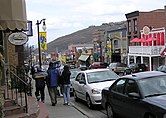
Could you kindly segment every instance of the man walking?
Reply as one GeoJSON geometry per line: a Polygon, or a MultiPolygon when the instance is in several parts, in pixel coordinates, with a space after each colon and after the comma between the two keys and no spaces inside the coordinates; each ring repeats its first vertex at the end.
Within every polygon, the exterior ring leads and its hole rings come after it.
{"type": "Polygon", "coordinates": [[[47,71],[48,75],[46,81],[49,94],[51,100],[52,106],[55,106],[57,102],[57,90],[59,75],[60,77],[59,71],[56,67],[51,61],[49,64],[49,67],[47,71]]]}

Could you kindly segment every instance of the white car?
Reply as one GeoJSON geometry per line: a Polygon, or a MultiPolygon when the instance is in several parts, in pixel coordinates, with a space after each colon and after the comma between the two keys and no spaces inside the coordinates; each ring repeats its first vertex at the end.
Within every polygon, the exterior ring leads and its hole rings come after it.
{"type": "Polygon", "coordinates": [[[78,72],[78,73],[74,81],[72,81],[72,84],[74,93],[74,97],[77,102],[78,98],[83,100],[86,101],[89,108],[93,108],[94,105],[101,104],[101,92],[103,88],[108,87],[113,84],[114,81],[120,77],[114,72],[109,69],[90,69],[92,70],[87,70],[78,72]]]}

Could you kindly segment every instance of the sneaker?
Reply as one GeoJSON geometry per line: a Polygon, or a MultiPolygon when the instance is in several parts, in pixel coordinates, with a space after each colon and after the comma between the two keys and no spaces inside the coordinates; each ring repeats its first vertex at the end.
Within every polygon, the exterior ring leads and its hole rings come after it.
{"type": "Polygon", "coordinates": [[[70,106],[70,103],[67,103],[68,106],[70,106]]]}
{"type": "Polygon", "coordinates": [[[40,99],[40,96],[37,96],[37,101],[41,100],[40,99]]]}
{"type": "Polygon", "coordinates": [[[63,105],[68,105],[68,103],[64,103],[63,105]]]}
{"type": "Polygon", "coordinates": [[[52,102],[52,106],[55,106],[57,104],[53,103],[52,102]]]}

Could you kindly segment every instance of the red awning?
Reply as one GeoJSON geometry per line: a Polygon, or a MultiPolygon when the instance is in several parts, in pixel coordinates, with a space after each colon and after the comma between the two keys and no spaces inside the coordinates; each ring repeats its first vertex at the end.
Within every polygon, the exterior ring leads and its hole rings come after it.
{"type": "Polygon", "coordinates": [[[130,41],[131,43],[135,42],[139,42],[139,38],[134,38],[130,41]]]}
{"type": "Polygon", "coordinates": [[[143,38],[139,39],[139,42],[145,42],[147,41],[143,38]]]}
{"type": "Polygon", "coordinates": [[[162,56],[166,56],[166,49],[165,47],[163,51],[162,49],[162,52],[159,54],[162,56]]]}
{"type": "Polygon", "coordinates": [[[147,39],[146,42],[156,41],[157,39],[158,38],[153,38],[151,37],[147,39]]]}

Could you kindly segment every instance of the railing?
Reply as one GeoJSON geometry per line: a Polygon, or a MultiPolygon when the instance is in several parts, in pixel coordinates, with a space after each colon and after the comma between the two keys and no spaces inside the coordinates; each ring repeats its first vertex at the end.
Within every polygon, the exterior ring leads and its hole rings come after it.
{"type": "Polygon", "coordinates": [[[18,74],[16,75],[19,76],[24,82],[28,83],[27,94],[31,96],[32,96],[32,88],[31,84],[32,78],[30,77],[29,76],[26,72],[25,70],[27,69],[23,68],[20,68],[22,67],[16,68],[15,66],[11,65],[10,66],[10,70],[18,74]]]}
{"type": "Polygon", "coordinates": [[[6,82],[5,92],[4,97],[5,99],[9,99],[13,100],[19,105],[24,108],[25,108],[25,111],[27,114],[28,110],[27,95],[31,95],[31,79],[32,81],[31,77],[28,76],[23,70],[22,68],[22,70],[15,67],[11,65],[8,68],[7,72],[6,72],[7,74],[5,82],[6,82]]]}
{"type": "Polygon", "coordinates": [[[145,55],[160,56],[160,54],[162,50],[163,49],[166,47],[162,46],[129,46],[129,54],[134,54],[145,55]]]}

